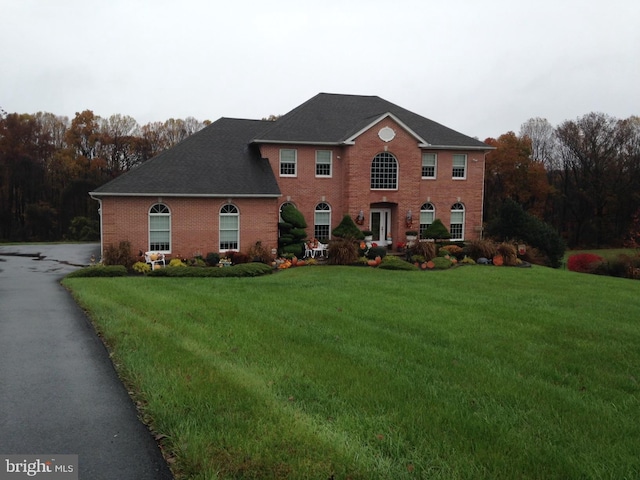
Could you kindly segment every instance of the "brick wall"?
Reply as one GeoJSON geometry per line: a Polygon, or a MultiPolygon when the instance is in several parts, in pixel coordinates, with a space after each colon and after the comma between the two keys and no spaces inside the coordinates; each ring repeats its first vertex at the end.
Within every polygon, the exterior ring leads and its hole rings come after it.
{"type": "Polygon", "coordinates": [[[341,147],[320,147],[301,145],[262,145],[262,156],[269,159],[283,194],[281,202],[292,201],[303,214],[309,225],[309,235],[313,230],[314,209],[317,203],[326,202],[332,207],[332,229],[340,222],[345,213],[355,218],[361,209],[365,215],[365,223],[362,228],[369,228],[369,214],[372,207],[389,208],[392,213],[391,233],[394,239],[404,239],[407,228],[405,224],[407,212],[411,210],[413,218],[413,229],[418,229],[421,205],[430,201],[436,208],[436,218],[440,218],[446,226],[450,227],[450,209],[456,203],[462,203],[465,208],[465,219],[464,234],[466,240],[479,238],[481,234],[485,153],[476,151],[446,151],[421,149],[417,139],[391,118],[386,118],[357,137],[353,145],[341,147]],[[398,190],[371,190],[370,185],[371,162],[377,154],[386,151],[394,155],[398,161],[398,190]],[[297,149],[297,177],[279,177],[279,152],[281,148],[297,149]],[[333,160],[333,174],[331,179],[315,177],[315,153],[318,148],[332,150],[333,160]],[[421,179],[422,151],[437,153],[437,179],[421,179]],[[453,153],[467,154],[467,174],[464,180],[452,179],[453,153]],[[379,138],[378,133],[382,127],[390,127],[397,133],[393,140],[385,142],[379,138]]]}
{"type": "MultiPolygon", "coordinates": [[[[160,202],[169,207],[171,214],[171,257],[191,257],[198,253],[205,255],[210,252],[219,252],[219,212],[221,207],[227,203],[227,199],[215,198],[184,198],[166,197],[162,198],[138,197],[105,197],[102,203],[102,239],[103,247],[112,244],[116,245],[123,240],[129,240],[133,253],[149,250],[148,213],[153,204],[160,202]]],[[[241,228],[240,237],[240,250],[246,252],[258,240],[269,249],[277,247],[278,199],[261,199],[231,198],[231,202],[238,208],[241,228]]]]}
{"type": "MultiPolygon", "coordinates": [[[[266,144],[261,146],[261,156],[269,159],[282,193],[282,198],[264,199],[235,198],[230,200],[240,210],[240,250],[245,252],[259,240],[268,248],[276,248],[279,205],[287,201],[294,203],[304,216],[308,225],[307,234],[313,236],[315,206],[322,201],[331,206],[331,229],[339,224],[345,213],[355,218],[361,209],[365,215],[365,223],[361,228],[368,229],[371,208],[389,208],[392,216],[391,233],[395,241],[404,241],[406,227],[405,222],[407,211],[411,210],[413,217],[413,230],[418,230],[421,204],[431,202],[435,207],[436,218],[440,218],[446,226],[450,227],[450,209],[454,203],[462,203],[465,208],[464,238],[468,241],[481,236],[485,153],[476,151],[431,150],[437,154],[437,179],[421,179],[422,152],[417,139],[389,117],[376,124],[356,138],[353,145],[339,146],[274,145],[266,144]],[[377,154],[386,151],[394,155],[398,162],[398,190],[370,190],[371,162],[377,154]],[[279,177],[279,152],[281,148],[297,149],[297,177],[279,177]],[[318,149],[332,151],[332,174],[331,178],[315,177],[315,156],[318,149]],[[467,169],[466,180],[452,179],[452,161],[454,153],[467,153],[467,169]],[[392,128],[396,135],[392,140],[385,142],[379,138],[378,133],[382,127],[392,128]]],[[[160,201],[170,207],[172,225],[171,256],[191,257],[196,253],[218,252],[219,211],[228,199],[214,198],[175,198],[105,197],[102,206],[103,246],[129,240],[135,252],[149,249],[148,230],[148,214],[150,206],[160,201]]]]}

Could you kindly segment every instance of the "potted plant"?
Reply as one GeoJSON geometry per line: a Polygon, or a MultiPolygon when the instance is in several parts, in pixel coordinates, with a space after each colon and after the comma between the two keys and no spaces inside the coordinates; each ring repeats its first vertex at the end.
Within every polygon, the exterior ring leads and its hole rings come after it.
{"type": "Polygon", "coordinates": [[[373,239],[373,232],[369,230],[363,230],[364,240],[366,242],[371,242],[373,239]]]}
{"type": "Polygon", "coordinates": [[[414,241],[416,240],[418,236],[418,232],[413,230],[409,230],[405,232],[407,241],[414,241]]]}

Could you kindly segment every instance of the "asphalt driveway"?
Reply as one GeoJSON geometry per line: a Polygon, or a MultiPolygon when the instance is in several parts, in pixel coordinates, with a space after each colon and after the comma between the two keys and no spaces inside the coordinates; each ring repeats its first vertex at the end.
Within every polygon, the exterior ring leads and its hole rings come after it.
{"type": "Polygon", "coordinates": [[[59,283],[62,277],[73,270],[90,263],[92,255],[99,256],[98,244],[64,245],[0,246],[0,454],[78,454],[80,479],[103,480],[123,479],[148,480],[164,480],[173,478],[151,433],[138,419],[136,410],[126,390],[116,374],[106,350],[83,312],[59,283]]]}

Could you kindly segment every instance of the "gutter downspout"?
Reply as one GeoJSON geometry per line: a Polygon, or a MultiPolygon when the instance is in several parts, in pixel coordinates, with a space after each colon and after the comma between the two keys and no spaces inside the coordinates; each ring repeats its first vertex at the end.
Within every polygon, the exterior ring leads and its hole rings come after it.
{"type": "Polygon", "coordinates": [[[102,261],[103,255],[103,228],[102,205],[102,199],[94,196],[91,192],[89,194],[92,199],[96,200],[99,204],[98,211],[99,215],[100,231],[100,261],[102,261]]]}

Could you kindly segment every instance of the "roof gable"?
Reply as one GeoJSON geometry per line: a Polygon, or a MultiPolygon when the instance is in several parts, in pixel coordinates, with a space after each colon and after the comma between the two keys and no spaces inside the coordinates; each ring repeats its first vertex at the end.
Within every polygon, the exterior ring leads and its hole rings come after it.
{"type": "Polygon", "coordinates": [[[116,195],[151,195],[208,196],[280,196],[280,190],[268,160],[260,158],[259,150],[250,144],[251,140],[273,122],[221,118],[173,147],[91,192],[93,196],[116,195]]]}
{"type": "Polygon", "coordinates": [[[298,143],[339,145],[351,142],[356,137],[386,116],[391,116],[418,140],[432,148],[491,149],[486,144],[412,112],[376,96],[362,96],[320,93],[281,117],[259,136],[254,139],[258,143],[298,143]]]}

